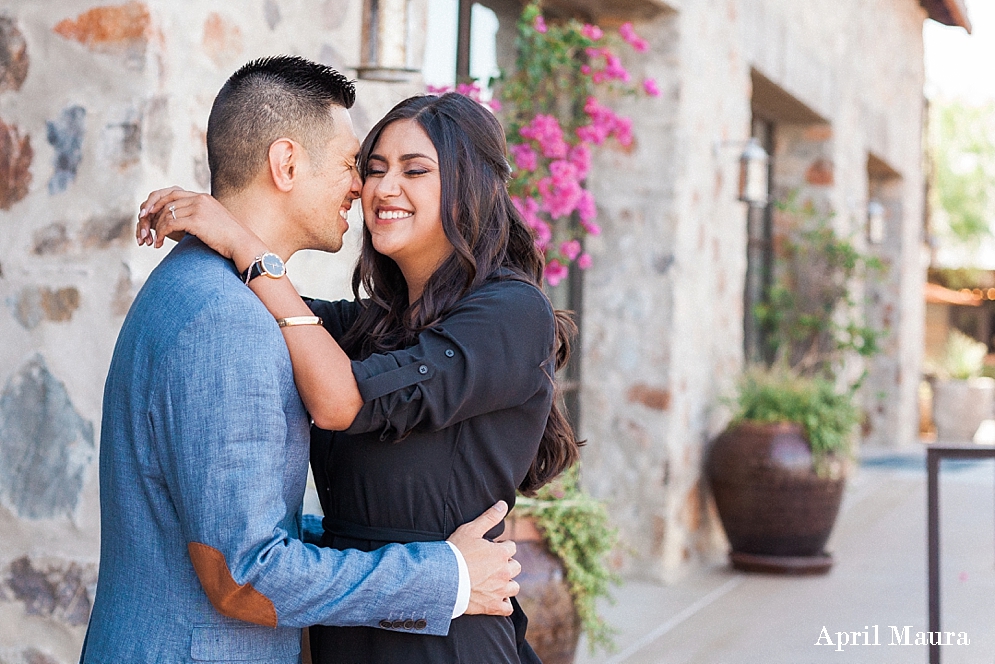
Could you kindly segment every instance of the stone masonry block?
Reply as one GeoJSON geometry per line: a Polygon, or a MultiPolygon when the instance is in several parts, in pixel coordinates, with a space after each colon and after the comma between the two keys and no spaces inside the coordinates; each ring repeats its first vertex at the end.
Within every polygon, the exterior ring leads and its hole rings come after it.
{"type": "Polygon", "coordinates": [[[32,253],[39,256],[48,255],[63,254],[70,248],[71,244],[66,225],[60,222],[56,222],[37,230],[33,235],[33,240],[32,253]]]}
{"type": "Polygon", "coordinates": [[[0,120],[0,209],[9,210],[13,205],[27,196],[31,179],[30,167],[33,157],[33,153],[29,136],[21,136],[17,127],[13,123],[9,125],[0,120]]]}
{"type": "Polygon", "coordinates": [[[204,51],[219,68],[228,69],[240,60],[243,49],[243,39],[242,32],[239,26],[227,20],[215,11],[208,15],[204,25],[203,44],[204,51]]]}
{"type": "Polygon", "coordinates": [[[82,158],[82,148],[85,129],[86,110],[82,106],[74,105],[63,110],[57,120],[47,122],[47,140],[55,150],[54,172],[48,183],[48,190],[50,194],[62,193],[75,180],[78,168],[82,158]]]}
{"type": "Polygon", "coordinates": [[[18,322],[27,329],[34,329],[44,320],[56,322],[65,322],[70,320],[75,310],[80,306],[80,292],[74,287],[54,289],[31,286],[22,290],[17,298],[11,299],[9,303],[18,322]]]}
{"type": "Polygon", "coordinates": [[[132,237],[133,225],[136,215],[122,212],[111,212],[90,219],[84,225],[80,233],[79,241],[82,246],[88,248],[105,248],[114,243],[128,240],[132,237]]]}
{"type": "Polygon", "coordinates": [[[84,473],[91,461],[95,450],[93,424],[81,417],[74,407],[64,385],[49,371],[43,359],[39,354],[27,362],[9,379],[0,397],[0,501],[21,518],[38,519],[72,515],[78,503],[83,486],[84,473]]]}
{"type": "Polygon", "coordinates": [[[13,561],[9,566],[3,582],[5,594],[23,603],[27,614],[54,618],[75,627],[87,624],[91,608],[90,589],[96,584],[97,570],[95,565],[81,565],[74,562],[59,561],[58,563],[43,565],[24,556],[13,561]]]}
{"type": "Polygon", "coordinates": [[[149,38],[151,19],[148,8],[143,2],[131,2],[117,6],[97,6],[72,19],[64,19],[54,27],[54,31],[64,38],[74,40],[96,51],[103,51],[132,48],[138,46],[143,47],[149,38]]]}
{"type": "Polygon", "coordinates": [[[0,16],[0,91],[15,91],[19,90],[27,75],[29,63],[26,42],[22,34],[18,29],[13,19],[5,16],[0,16]]]}

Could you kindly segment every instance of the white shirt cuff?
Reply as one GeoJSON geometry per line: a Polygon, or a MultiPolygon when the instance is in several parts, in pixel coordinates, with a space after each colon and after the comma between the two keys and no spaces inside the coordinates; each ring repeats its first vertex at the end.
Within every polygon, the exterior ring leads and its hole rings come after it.
{"type": "Polygon", "coordinates": [[[468,568],[464,558],[462,554],[456,546],[450,542],[446,541],[452,550],[457,560],[459,575],[459,582],[457,596],[452,615],[453,619],[462,616],[468,608],[471,590],[471,586],[468,568]]]}

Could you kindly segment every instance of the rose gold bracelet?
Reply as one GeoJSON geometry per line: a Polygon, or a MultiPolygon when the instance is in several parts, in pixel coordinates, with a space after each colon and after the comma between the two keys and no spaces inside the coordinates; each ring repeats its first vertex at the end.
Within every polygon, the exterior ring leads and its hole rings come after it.
{"type": "Polygon", "coordinates": [[[292,316],[294,317],[279,318],[275,320],[281,328],[285,327],[305,325],[322,325],[323,323],[322,318],[315,316],[292,316]]]}

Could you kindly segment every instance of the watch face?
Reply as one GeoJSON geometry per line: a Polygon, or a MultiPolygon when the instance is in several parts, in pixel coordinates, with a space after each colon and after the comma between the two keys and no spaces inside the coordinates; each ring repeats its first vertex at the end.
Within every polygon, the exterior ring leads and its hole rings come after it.
{"type": "Polygon", "coordinates": [[[285,272],[285,267],[284,263],[280,257],[272,253],[268,253],[261,256],[261,261],[263,270],[268,276],[275,277],[282,277],[285,272]]]}

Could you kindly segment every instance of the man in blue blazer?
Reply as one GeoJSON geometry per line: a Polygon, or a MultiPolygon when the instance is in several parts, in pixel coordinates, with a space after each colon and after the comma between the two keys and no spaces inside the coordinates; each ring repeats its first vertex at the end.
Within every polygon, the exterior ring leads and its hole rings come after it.
{"type": "Polygon", "coordinates": [[[96,597],[80,661],[89,664],[262,661],[287,664],[300,661],[301,628],[313,624],[376,627],[446,635],[451,619],[465,612],[509,615],[508,597],[517,593],[514,545],[481,539],[505,514],[503,502],[455,532],[450,541],[388,546],[370,553],[314,547],[300,509],[306,485],[310,422],[296,390],[288,352],[277,323],[246,285],[250,278],[281,278],[284,260],[299,249],[339,250],[347,226],[346,213],[362,187],[354,165],[359,146],[347,112],[355,96],[353,84],[332,69],[295,57],[275,57],[249,63],[230,78],[216,98],[207,130],[213,193],[276,252],[262,256],[246,275],[238,275],[233,264],[192,237],[185,238],[152,273],[131,308],[120,333],[105,386],[100,454],[101,558],[96,597]]]}

